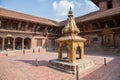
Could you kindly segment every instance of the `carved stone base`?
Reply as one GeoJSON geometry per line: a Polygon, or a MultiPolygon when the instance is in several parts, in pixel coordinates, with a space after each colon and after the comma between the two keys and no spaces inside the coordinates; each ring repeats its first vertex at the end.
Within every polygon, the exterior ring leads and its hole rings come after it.
{"type": "Polygon", "coordinates": [[[78,60],[74,63],[70,63],[66,61],[62,60],[54,59],[52,60],[50,60],[49,63],[49,67],[51,67],[55,69],[69,73],[74,74],[76,73],[76,66],[78,66],[78,70],[79,72],[83,72],[87,70],[93,66],[94,65],[93,61],[89,59],[85,59],[81,60],[81,59],[78,60]]]}

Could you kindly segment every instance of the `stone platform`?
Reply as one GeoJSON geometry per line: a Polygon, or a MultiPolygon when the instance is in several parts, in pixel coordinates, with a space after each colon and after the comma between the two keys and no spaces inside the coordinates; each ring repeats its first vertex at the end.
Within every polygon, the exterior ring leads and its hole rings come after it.
{"type": "Polygon", "coordinates": [[[70,63],[66,60],[62,60],[54,59],[52,60],[50,60],[49,63],[49,67],[51,67],[55,69],[69,73],[74,74],[76,74],[76,66],[78,66],[78,70],[79,72],[83,72],[87,70],[93,66],[94,66],[94,62],[93,61],[89,59],[85,59],[81,60],[81,59],[76,60],[76,62],[74,63],[70,63]]]}

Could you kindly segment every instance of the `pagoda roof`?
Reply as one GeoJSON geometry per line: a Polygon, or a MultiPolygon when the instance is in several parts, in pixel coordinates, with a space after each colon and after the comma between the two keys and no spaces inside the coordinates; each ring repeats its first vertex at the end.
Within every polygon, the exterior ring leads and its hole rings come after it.
{"type": "Polygon", "coordinates": [[[3,17],[11,18],[20,20],[34,22],[43,24],[55,26],[59,26],[59,22],[52,20],[43,18],[30,15],[21,13],[19,12],[9,10],[1,8],[0,9],[0,16],[3,17]]]}
{"type": "Polygon", "coordinates": [[[114,8],[104,11],[102,11],[94,15],[82,20],[83,21],[81,22],[88,21],[99,19],[113,16],[118,15],[120,15],[120,7],[116,7],[118,8],[114,8]]]}
{"type": "MultiPolygon", "coordinates": [[[[67,21],[68,20],[66,20],[59,22],[52,20],[44,18],[34,16],[26,14],[21,13],[14,11],[9,10],[2,8],[0,8],[0,17],[4,17],[9,18],[16,19],[20,20],[33,22],[43,24],[54,26],[65,26],[65,25],[67,21]]],[[[110,10],[101,11],[97,10],[99,11],[95,11],[82,16],[76,17],[75,20],[76,23],[79,23],[88,21],[100,19],[113,16],[118,15],[120,15],[120,7],[115,7],[117,8],[108,9],[110,10]]]]}
{"type": "Polygon", "coordinates": [[[70,6],[70,10],[69,10],[67,22],[65,26],[62,30],[62,34],[65,35],[76,35],[81,32],[79,30],[74,19],[73,14],[71,7],[70,6]]]}
{"type": "MultiPolygon", "coordinates": [[[[104,11],[98,11],[100,10],[92,12],[82,16],[78,17],[75,18],[76,23],[80,23],[90,21],[104,18],[113,16],[118,15],[120,15],[120,7],[116,7],[118,8],[114,8],[104,11]]],[[[65,20],[61,22],[60,21],[60,26],[64,26],[65,25],[67,21],[65,20]]]]}
{"type": "Polygon", "coordinates": [[[59,38],[58,37],[57,41],[65,41],[69,40],[78,41],[83,41],[83,42],[87,40],[79,36],[63,36],[59,38]]]}
{"type": "Polygon", "coordinates": [[[108,1],[106,0],[90,0],[97,5],[99,8],[99,2],[104,1],[108,1]]]}

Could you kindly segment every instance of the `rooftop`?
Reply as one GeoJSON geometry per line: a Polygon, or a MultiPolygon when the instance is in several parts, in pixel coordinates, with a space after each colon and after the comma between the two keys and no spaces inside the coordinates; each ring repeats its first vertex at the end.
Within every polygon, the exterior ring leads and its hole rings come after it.
{"type": "MultiPolygon", "coordinates": [[[[3,17],[11,18],[21,20],[27,21],[34,22],[47,25],[56,26],[64,26],[65,25],[67,21],[65,20],[66,21],[57,22],[57,21],[44,18],[34,16],[30,15],[17,12],[1,8],[0,9],[0,16],[3,17]]],[[[104,11],[98,11],[100,10],[92,12],[82,16],[78,17],[75,18],[76,23],[84,22],[94,20],[101,19],[107,17],[113,16],[116,15],[120,15],[120,7],[116,7],[118,8],[114,8],[104,11]]]]}
{"type": "Polygon", "coordinates": [[[56,21],[48,19],[43,18],[30,15],[21,13],[14,11],[9,10],[2,8],[0,8],[0,16],[6,17],[9,18],[17,19],[22,20],[33,22],[44,24],[48,25],[57,26],[60,24],[56,21]]]}

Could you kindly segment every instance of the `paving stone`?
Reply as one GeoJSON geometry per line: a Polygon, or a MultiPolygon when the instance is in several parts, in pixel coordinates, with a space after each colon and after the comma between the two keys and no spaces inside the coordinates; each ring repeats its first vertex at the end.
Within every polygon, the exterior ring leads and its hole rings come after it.
{"type": "MultiPolygon", "coordinates": [[[[54,69],[47,66],[49,62],[49,60],[57,58],[57,53],[55,52],[46,52],[48,53],[43,52],[43,53],[36,54],[32,54],[18,55],[4,57],[0,57],[0,80],[76,80],[76,75],[74,75],[59,71],[54,69]],[[39,63],[37,67],[36,65],[36,59],[37,59],[39,63]]],[[[98,54],[97,52],[91,55],[90,53],[85,55],[85,59],[86,58],[92,59],[95,63],[95,65],[94,67],[90,69],[85,72],[79,74],[79,76],[80,80],[120,80],[120,56],[108,55],[103,55],[106,53],[98,54]],[[104,63],[104,59],[105,57],[107,61],[107,65],[105,67],[104,63]]]]}

